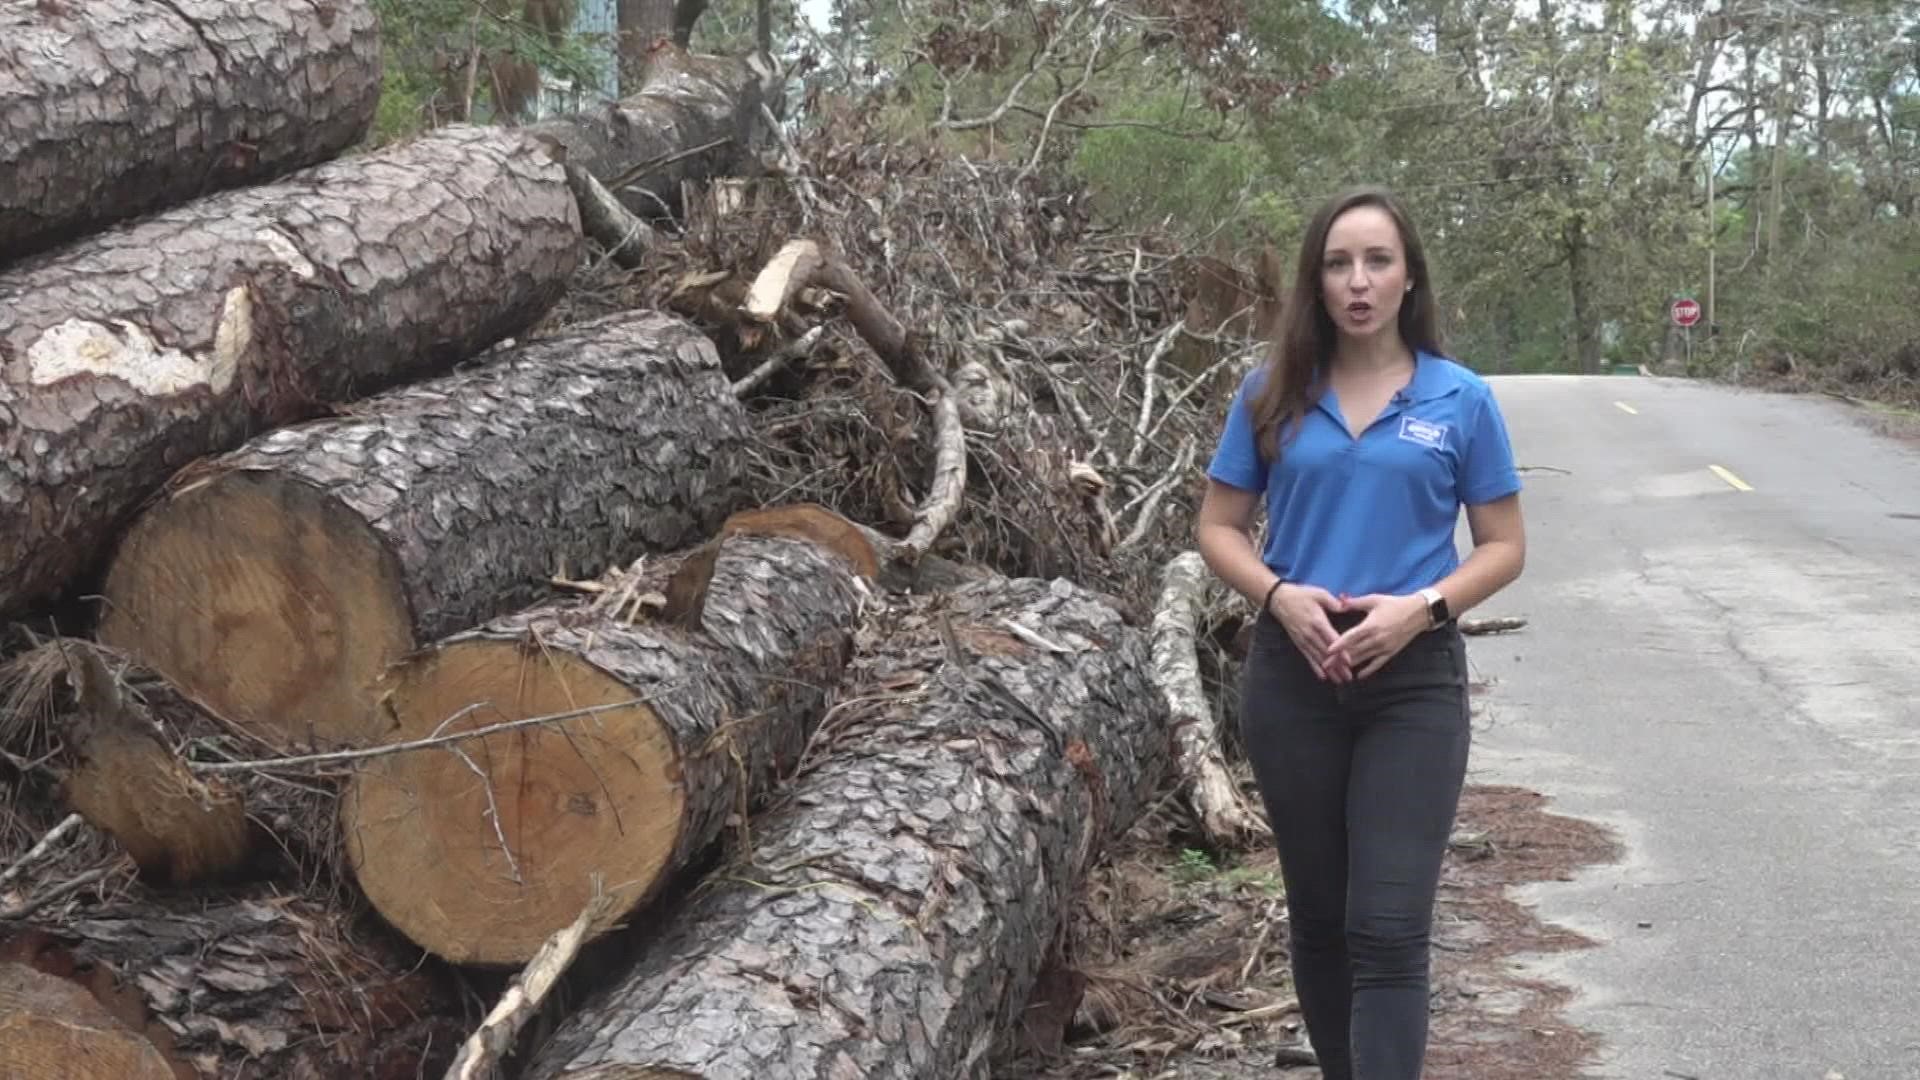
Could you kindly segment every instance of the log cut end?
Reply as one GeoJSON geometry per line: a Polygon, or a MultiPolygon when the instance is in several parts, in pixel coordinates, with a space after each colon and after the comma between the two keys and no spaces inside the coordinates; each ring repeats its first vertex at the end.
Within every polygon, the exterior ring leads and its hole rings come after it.
{"type": "Polygon", "coordinates": [[[78,647],[69,654],[77,707],[69,735],[77,745],[60,789],[65,802],[91,824],[114,838],[149,879],[178,887],[224,877],[247,861],[253,835],[243,800],[217,781],[202,781],[127,706],[117,684],[96,651],[78,647]]]}
{"type": "Polygon", "coordinates": [[[68,805],[92,825],[113,836],[149,880],[179,887],[224,878],[246,864],[254,835],[241,799],[223,786],[196,778],[182,761],[155,738],[144,733],[97,730],[79,750],[80,763],[66,776],[62,791],[68,805]]]}
{"type": "Polygon", "coordinates": [[[558,929],[572,922],[591,899],[597,875],[613,900],[589,936],[605,932],[646,895],[676,849],[685,809],[679,755],[670,731],[632,689],[571,652],[543,649],[537,640],[475,638],[453,641],[397,670],[385,700],[403,740],[454,733],[513,721],[566,714],[570,717],[371,759],[348,786],[341,810],[347,856],[363,891],[385,919],[421,947],[455,964],[521,965],[558,929]]]}
{"type": "Polygon", "coordinates": [[[74,1080],[179,1080],[179,1074],[147,1037],[122,1023],[86,990],[69,981],[17,963],[0,963],[0,1077],[68,1077],[74,1080]]]}
{"type": "Polygon", "coordinates": [[[732,514],[722,526],[720,536],[741,535],[786,537],[810,541],[840,556],[861,577],[874,581],[881,572],[880,558],[873,544],[862,530],[850,520],[819,504],[800,503],[775,507],[744,510],[732,514]]]}
{"type": "Polygon", "coordinates": [[[385,736],[383,720],[368,706],[374,682],[414,644],[399,566],[369,525],[302,480],[265,472],[233,471],[189,483],[139,518],[112,563],[104,591],[113,601],[102,614],[100,640],[130,652],[193,697],[213,704],[230,721],[282,750],[367,745],[385,736]]]}
{"type": "Polygon", "coordinates": [[[688,628],[699,626],[721,546],[726,537],[736,535],[792,538],[808,541],[837,555],[859,576],[871,582],[879,578],[883,568],[878,550],[863,530],[848,519],[819,504],[803,503],[773,507],[743,510],[728,516],[717,537],[688,554],[667,581],[663,619],[688,628]]]}

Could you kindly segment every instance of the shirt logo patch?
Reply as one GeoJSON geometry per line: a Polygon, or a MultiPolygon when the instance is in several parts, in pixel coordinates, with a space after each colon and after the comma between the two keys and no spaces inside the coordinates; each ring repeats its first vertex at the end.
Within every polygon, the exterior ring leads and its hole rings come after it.
{"type": "Polygon", "coordinates": [[[1421,444],[1435,448],[1444,448],[1448,428],[1447,424],[1437,423],[1408,415],[1402,417],[1398,434],[1400,439],[1421,444]]]}

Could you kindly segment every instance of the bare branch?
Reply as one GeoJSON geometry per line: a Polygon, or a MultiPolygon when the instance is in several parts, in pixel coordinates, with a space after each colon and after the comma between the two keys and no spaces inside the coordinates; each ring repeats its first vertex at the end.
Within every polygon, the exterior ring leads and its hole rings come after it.
{"type": "Polygon", "coordinates": [[[478,1080],[496,1076],[521,1031],[535,1015],[586,942],[591,927],[596,926],[611,908],[611,897],[597,877],[593,881],[591,899],[572,923],[553,934],[538,950],[477,1029],[461,1047],[460,1052],[445,1074],[445,1080],[478,1080]]]}

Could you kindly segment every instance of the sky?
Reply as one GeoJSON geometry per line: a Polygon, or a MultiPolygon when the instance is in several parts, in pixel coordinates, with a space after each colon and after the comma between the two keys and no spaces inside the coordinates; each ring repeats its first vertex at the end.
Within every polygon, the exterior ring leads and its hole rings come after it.
{"type": "Polygon", "coordinates": [[[798,0],[797,6],[800,13],[817,28],[824,29],[828,26],[829,21],[831,0],[798,0]]]}

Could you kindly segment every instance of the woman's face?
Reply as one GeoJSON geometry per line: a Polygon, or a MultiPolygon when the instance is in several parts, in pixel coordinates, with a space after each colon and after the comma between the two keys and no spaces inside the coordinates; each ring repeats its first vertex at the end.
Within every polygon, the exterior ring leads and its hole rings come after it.
{"type": "Polygon", "coordinates": [[[1367,338],[1385,328],[1395,328],[1400,307],[1411,284],[1400,234],[1390,214],[1376,206],[1359,206],[1342,213],[1330,227],[1322,257],[1321,280],[1322,301],[1335,326],[1345,335],[1367,338]]]}

